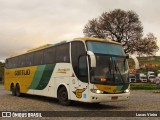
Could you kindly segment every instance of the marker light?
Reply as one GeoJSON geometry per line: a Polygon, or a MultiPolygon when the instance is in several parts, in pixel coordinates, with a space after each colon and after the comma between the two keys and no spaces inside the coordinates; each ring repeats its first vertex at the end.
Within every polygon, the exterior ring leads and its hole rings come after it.
{"type": "Polygon", "coordinates": [[[105,78],[100,78],[101,83],[102,82],[106,82],[108,80],[105,78]]]}

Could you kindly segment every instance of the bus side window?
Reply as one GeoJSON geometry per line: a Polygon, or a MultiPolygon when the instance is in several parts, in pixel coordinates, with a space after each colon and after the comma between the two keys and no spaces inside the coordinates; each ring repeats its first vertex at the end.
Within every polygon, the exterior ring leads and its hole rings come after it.
{"type": "Polygon", "coordinates": [[[17,56],[19,57],[15,57],[15,66],[16,68],[21,67],[21,56],[17,56]]]}
{"type": "Polygon", "coordinates": [[[26,64],[25,62],[26,66],[32,66],[33,64],[33,53],[28,53],[26,56],[26,64]]]}
{"type": "Polygon", "coordinates": [[[26,65],[26,55],[22,55],[20,61],[21,63],[20,64],[21,66],[19,67],[25,67],[26,65]]]}
{"type": "Polygon", "coordinates": [[[12,68],[12,58],[9,58],[8,61],[8,66],[7,64],[8,68],[12,68]]]}
{"type": "Polygon", "coordinates": [[[44,64],[55,64],[55,55],[56,57],[55,52],[55,47],[53,47],[46,49],[44,52],[44,64]]]}
{"type": "Polygon", "coordinates": [[[43,50],[39,51],[34,52],[34,58],[33,56],[34,60],[33,58],[34,64],[35,65],[42,65],[43,63],[43,50]]]}
{"type": "Polygon", "coordinates": [[[5,64],[5,68],[9,68],[9,62],[8,61],[10,60],[6,59],[5,64]]]}
{"type": "Polygon", "coordinates": [[[79,64],[78,62],[79,66],[78,64],[79,71],[78,69],[79,75],[80,76],[84,77],[87,76],[88,72],[87,65],[87,61],[86,56],[81,56],[79,59],[79,64]]]}
{"type": "Polygon", "coordinates": [[[73,69],[75,73],[79,80],[81,80],[83,82],[88,82],[88,72],[87,70],[87,74],[85,70],[85,76],[84,73],[83,74],[81,70],[84,69],[86,70],[86,67],[85,69],[84,66],[87,67],[87,65],[85,66],[84,64],[86,63],[84,63],[80,65],[79,66],[79,62],[86,61],[87,61],[86,58],[87,57],[82,57],[83,56],[86,54],[85,47],[83,43],[83,42],[78,41],[74,41],[72,42],[71,43],[71,56],[73,69]],[[80,67],[80,72],[78,68],[80,67]],[[82,58],[80,58],[81,56],[82,58]]]}
{"type": "Polygon", "coordinates": [[[70,62],[69,57],[69,44],[68,43],[66,44],[60,45],[56,47],[56,62],[58,63],[62,62],[69,63],[70,62]]]}
{"type": "Polygon", "coordinates": [[[14,57],[13,59],[12,57],[12,63],[13,61],[12,68],[14,68],[18,67],[19,62],[18,64],[19,60],[18,57],[14,57]]]}

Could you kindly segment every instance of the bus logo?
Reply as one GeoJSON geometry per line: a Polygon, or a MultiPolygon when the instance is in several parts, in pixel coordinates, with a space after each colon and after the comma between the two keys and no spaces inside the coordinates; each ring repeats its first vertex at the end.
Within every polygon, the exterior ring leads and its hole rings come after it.
{"type": "Polygon", "coordinates": [[[76,95],[77,98],[82,98],[82,93],[86,90],[84,89],[75,89],[77,90],[72,92],[76,95]]]}
{"type": "Polygon", "coordinates": [[[24,70],[16,70],[15,72],[15,76],[24,75],[30,75],[30,70],[28,69],[24,70]]]}

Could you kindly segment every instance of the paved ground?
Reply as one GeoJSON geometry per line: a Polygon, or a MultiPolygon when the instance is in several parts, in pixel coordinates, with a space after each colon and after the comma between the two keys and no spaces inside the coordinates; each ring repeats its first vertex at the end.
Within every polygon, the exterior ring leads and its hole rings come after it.
{"type": "MultiPolygon", "coordinates": [[[[106,111],[159,111],[160,109],[160,93],[153,93],[153,91],[145,91],[143,90],[131,91],[130,101],[110,102],[106,103],[102,103],[98,105],[89,104],[76,102],[73,102],[71,106],[63,106],[59,105],[56,99],[43,97],[40,96],[26,95],[22,97],[18,97],[12,96],[10,92],[3,89],[5,88],[1,85],[0,86],[0,111],[103,111],[101,112],[106,111]]],[[[62,119],[62,117],[61,117],[57,119],[62,119]]],[[[93,118],[96,119],[100,119],[98,118],[93,118]]],[[[126,118],[129,119],[131,118],[126,118]]]]}

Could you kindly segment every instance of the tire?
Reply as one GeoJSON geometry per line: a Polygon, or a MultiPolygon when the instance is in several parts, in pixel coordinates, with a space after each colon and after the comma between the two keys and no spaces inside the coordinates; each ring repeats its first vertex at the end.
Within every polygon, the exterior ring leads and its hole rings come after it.
{"type": "Polygon", "coordinates": [[[96,106],[100,105],[100,102],[96,102],[98,103],[91,103],[91,105],[96,106]]]}
{"type": "Polygon", "coordinates": [[[67,91],[65,87],[61,87],[58,91],[58,99],[60,104],[66,106],[70,105],[70,100],[68,100],[68,95],[67,91]]]}
{"type": "Polygon", "coordinates": [[[18,85],[17,83],[15,90],[16,96],[19,97],[21,96],[20,89],[19,83],[18,85]]]}
{"type": "Polygon", "coordinates": [[[11,88],[12,96],[13,96],[17,95],[16,94],[14,85],[12,83],[10,90],[11,88]]]}

